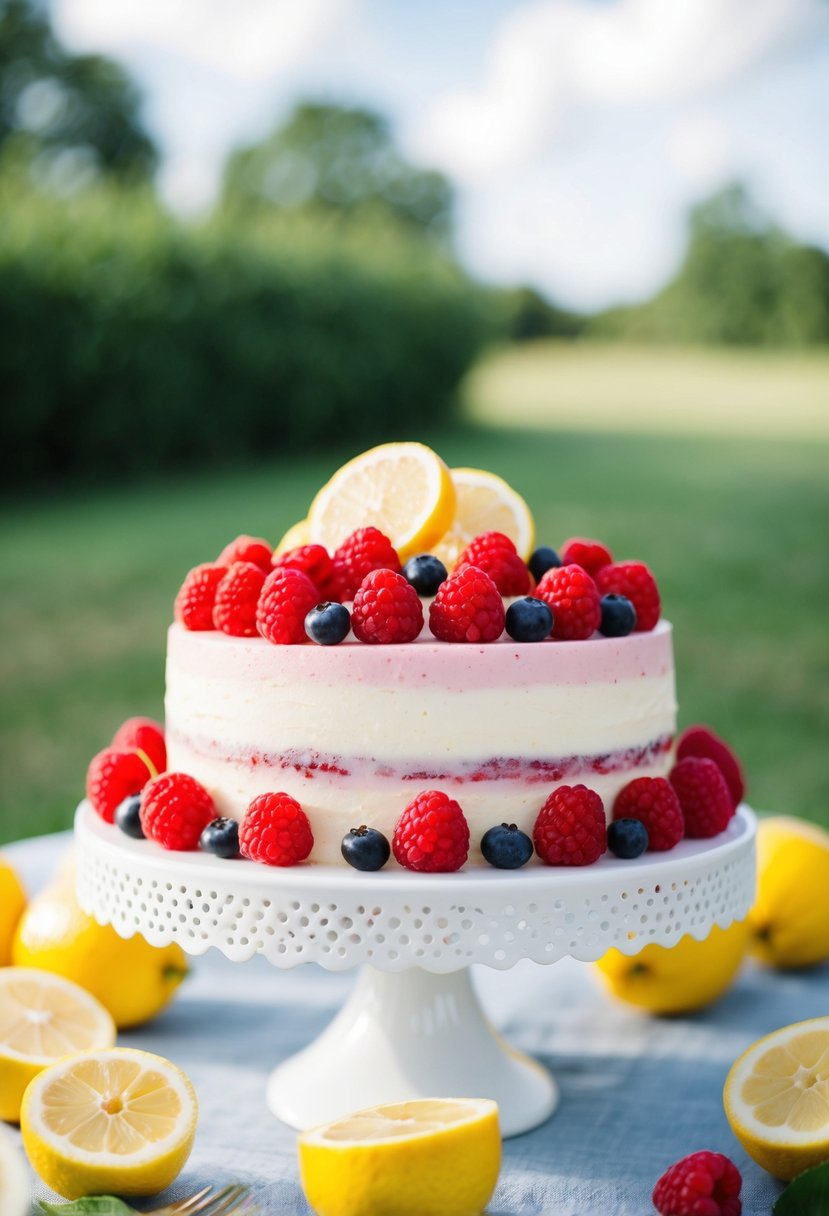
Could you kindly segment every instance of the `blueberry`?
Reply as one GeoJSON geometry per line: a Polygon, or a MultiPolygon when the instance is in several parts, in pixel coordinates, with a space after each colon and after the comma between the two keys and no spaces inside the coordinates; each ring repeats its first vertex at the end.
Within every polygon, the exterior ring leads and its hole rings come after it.
{"type": "Polygon", "coordinates": [[[609,823],[607,834],[608,849],[619,858],[628,859],[638,858],[647,849],[649,842],[648,830],[643,823],[637,819],[631,818],[622,818],[609,823]]]}
{"type": "Polygon", "coordinates": [[[439,559],[429,554],[424,554],[413,557],[406,562],[402,571],[403,575],[409,583],[417,592],[419,596],[429,597],[435,595],[440,585],[445,581],[448,576],[446,567],[439,559]]]}
{"type": "Polygon", "coordinates": [[[555,550],[545,545],[535,550],[528,561],[528,569],[537,583],[548,570],[562,565],[561,559],[555,550]]]}
{"type": "Polygon", "coordinates": [[[519,642],[538,642],[550,636],[553,626],[553,613],[544,601],[530,596],[526,596],[512,602],[506,610],[505,627],[510,637],[519,642]]]}
{"type": "Polygon", "coordinates": [[[324,646],[336,645],[343,641],[350,629],[350,614],[343,604],[335,602],[325,602],[318,604],[307,613],[304,623],[306,635],[313,641],[324,646]]]}
{"type": "Polygon", "coordinates": [[[375,871],[381,869],[390,858],[390,845],[386,837],[378,830],[362,825],[350,830],[344,837],[341,844],[342,857],[354,868],[361,871],[375,871]]]}
{"type": "Polygon", "coordinates": [[[488,829],[481,841],[481,851],[485,860],[494,867],[501,869],[514,869],[525,865],[533,854],[533,844],[529,836],[512,824],[503,823],[488,829]]]}
{"type": "Polygon", "coordinates": [[[239,826],[236,820],[224,817],[218,817],[209,822],[202,831],[199,842],[201,849],[218,857],[227,859],[236,857],[239,853],[239,826]]]}
{"type": "Polygon", "coordinates": [[[141,823],[139,814],[141,803],[140,795],[131,795],[122,801],[115,810],[114,819],[117,826],[127,835],[135,839],[143,839],[145,835],[141,823]]]}
{"type": "Polygon", "coordinates": [[[636,612],[633,604],[628,598],[615,594],[607,594],[601,598],[601,622],[599,628],[599,632],[608,637],[617,637],[629,635],[635,628],[636,622],[636,612]]]}

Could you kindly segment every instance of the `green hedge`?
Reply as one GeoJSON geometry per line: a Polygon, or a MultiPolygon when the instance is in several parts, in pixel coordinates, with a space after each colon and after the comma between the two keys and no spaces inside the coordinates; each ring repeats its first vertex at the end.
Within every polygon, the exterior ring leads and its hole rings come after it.
{"type": "Polygon", "coordinates": [[[362,233],[272,223],[244,231],[226,225],[181,226],[164,215],[148,197],[106,191],[60,206],[0,186],[0,373],[3,403],[0,448],[5,486],[70,475],[119,476],[211,459],[235,459],[250,453],[272,455],[345,440],[355,446],[398,435],[413,435],[450,414],[459,380],[493,329],[494,305],[445,259],[382,231],[362,233]]]}

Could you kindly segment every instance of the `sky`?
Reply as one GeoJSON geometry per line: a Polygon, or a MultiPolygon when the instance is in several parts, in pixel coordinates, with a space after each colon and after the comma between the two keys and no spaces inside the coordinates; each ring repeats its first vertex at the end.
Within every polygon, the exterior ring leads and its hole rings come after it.
{"type": "Polygon", "coordinates": [[[365,105],[386,114],[403,151],[414,163],[445,171],[457,188],[457,251],[469,271],[489,282],[532,282],[562,305],[587,310],[647,298],[674,273],[683,255],[688,208],[729,181],[742,180],[773,219],[800,240],[829,247],[829,1],[819,0],[51,0],[56,32],[72,50],[106,52],[124,64],[144,91],[146,124],[164,153],[158,186],[173,209],[187,213],[210,206],[229,150],[265,136],[302,98],[365,105]]]}

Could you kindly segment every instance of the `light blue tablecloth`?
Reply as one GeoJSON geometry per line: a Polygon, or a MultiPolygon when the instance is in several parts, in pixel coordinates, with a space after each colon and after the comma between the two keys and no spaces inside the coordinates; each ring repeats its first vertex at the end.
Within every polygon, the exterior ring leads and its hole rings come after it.
{"type": "MultiPolygon", "coordinates": [[[[748,965],[728,995],[711,1009],[689,1018],[653,1019],[611,1002],[598,990],[589,967],[567,960],[548,968],[525,963],[505,973],[476,968],[476,982],[489,1016],[515,1045],[538,1056],[554,1072],[561,1089],[561,1105],[552,1119],[535,1131],[505,1142],[501,1176],[489,1216],[648,1216],[653,1183],[669,1163],[704,1147],[727,1153],[743,1172],[745,1216],[767,1216],[781,1187],[747,1158],[729,1130],[721,1104],[722,1083],[734,1058],[761,1035],[790,1022],[829,1013],[829,967],[791,975],[773,974],[748,965]]],[[[326,1025],[349,991],[353,976],[329,974],[311,965],[280,973],[259,959],[237,966],[214,952],[194,961],[194,971],[175,1003],[148,1027],[122,1036],[120,1042],[168,1056],[188,1072],[200,1096],[201,1116],[194,1152],[170,1198],[211,1182],[246,1180],[254,1186],[262,1216],[309,1216],[296,1174],[295,1133],[275,1119],[265,1106],[265,1081],[273,1066],[302,1047],[326,1025]]],[[[59,836],[21,843],[8,849],[33,892],[46,880],[69,837],[59,836]]],[[[38,1183],[36,1195],[54,1198],[38,1183]]]]}

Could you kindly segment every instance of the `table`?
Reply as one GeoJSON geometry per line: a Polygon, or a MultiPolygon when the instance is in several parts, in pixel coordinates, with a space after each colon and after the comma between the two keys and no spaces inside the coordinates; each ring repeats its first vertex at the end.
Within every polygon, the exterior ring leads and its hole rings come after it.
{"type": "MultiPolygon", "coordinates": [[[[552,1069],[561,1087],[561,1105],[552,1120],[534,1131],[505,1142],[503,1169],[487,1216],[648,1216],[653,1183],[668,1164],[692,1151],[707,1147],[730,1155],[744,1176],[744,1216],[767,1216],[782,1187],[747,1158],[730,1131],[721,1106],[722,1085],[732,1060],[758,1037],[788,1023],[829,1012],[829,965],[799,973],[772,973],[748,963],[733,987],[719,1003],[693,1016],[656,1020],[608,999],[597,986],[590,967],[566,959],[549,968],[526,962],[504,973],[476,967],[475,982],[492,1020],[516,1046],[537,1056],[552,1069]]],[[[313,965],[280,972],[259,958],[238,966],[214,952],[193,961],[193,972],[174,1003],[148,1026],[119,1035],[119,1043],[167,1056],[189,1073],[200,1098],[201,1116],[193,1154],[169,1199],[210,1182],[246,1181],[254,1188],[262,1216],[309,1216],[298,1181],[294,1132],[274,1119],[265,1104],[265,1084],[273,1063],[294,1053],[320,1031],[338,1009],[353,982],[353,975],[324,972],[313,965]]],[[[70,839],[69,833],[18,843],[5,849],[32,893],[44,884],[70,839]]],[[[55,1198],[38,1182],[36,1196],[55,1198]]]]}

